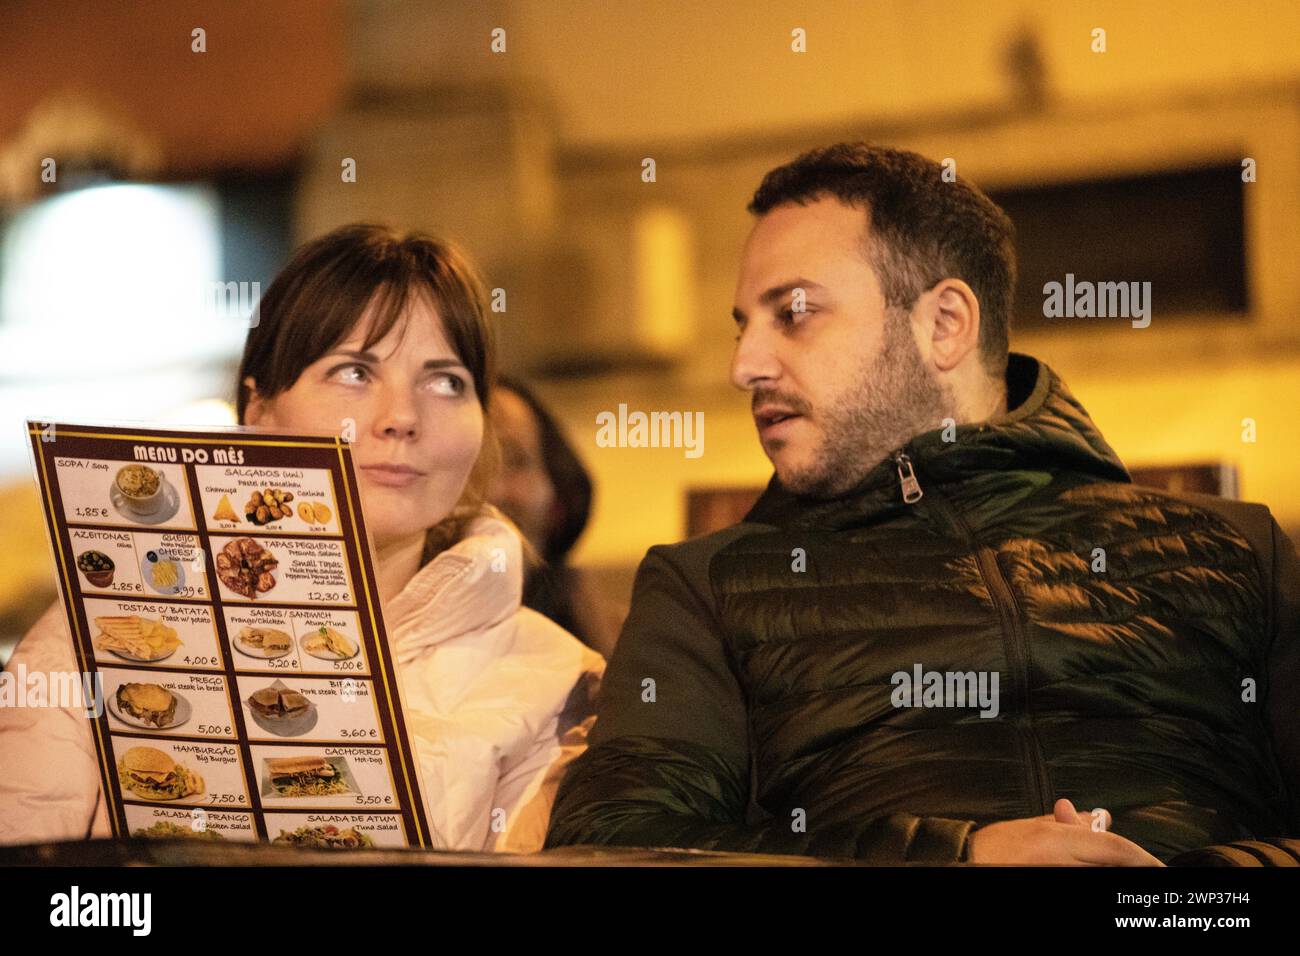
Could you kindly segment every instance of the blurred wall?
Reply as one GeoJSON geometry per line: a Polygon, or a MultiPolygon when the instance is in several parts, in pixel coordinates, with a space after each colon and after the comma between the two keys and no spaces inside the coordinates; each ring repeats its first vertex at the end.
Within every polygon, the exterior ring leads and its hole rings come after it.
{"type": "Polygon", "coordinates": [[[625,567],[655,543],[683,534],[685,490],[698,485],[762,485],[771,471],[756,441],[745,397],[727,384],[735,264],[750,221],[743,207],[764,171],[811,145],[861,137],[958,159],[959,171],[987,188],[1149,171],[1204,160],[1257,159],[1260,180],[1247,187],[1247,239],[1252,310],[1244,325],[1160,312],[1146,331],[1110,326],[1016,335],[1012,347],[1042,356],[1064,376],[1125,460],[1134,465],[1220,460],[1240,466],[1243,497],[1268,502],[1286,527],[1300,528],[1294,456],[1300,426],[1287,412],[1300,398],[1300,347],[1296,335],[1300,136],[1300,6],[1287,1],[1235,6],[1211,3],[879,3],[613,4],[578,0],[558,6],[522,3],[458,4],[392,18],[389,5],[367,4],[351,44],[354,71],[371,90],[408,91],[391,102],[425,106],[402,114],[375,105],[336,123],[301,200],[305,235],[346,219],[378,200],[389,213],[467,241],[495,284],[510,290],[512,307],[501,319],[509,362],[525,368],[559,343],[628,341],[644,348],[651,316],[640,313],[646,285],[683,281],[652,260],[637,269],[637,222],[664,209],[685,220],[691,294],[671,346],[645,369],[614,361],[605,373],[541,384],[597,475],[596,517],[577,554],[586,561],[625,567]],[[705,455],[691,460],[675,449],[603,449],[595,446],[596,415],[623,403],[634,409],[705,412],[705,455]],[[381,125],[373,155],[393,184],[359,196],[336,187],[334,164],[367,124],[381,125]],[[486,36],[498,24],[506,26],[507,55],[449,39],[486,36]],[[452,136],[423,135],[401,148],[400,125],[416,117],[430,129],[452,129],[452,136]],[[807,53],[789,49],[794,27],[806,29],[807,53]],[[1243,418],[1258,422],[1257,443],[1241,441],[1243,418]],[[640,179],[645,157],[657,161],[657,182],[640,179]],[[1097,27],[1106,30],[1106,53],[1090,49],[1097,27]],[[423,170],[430,186],[409,190],[423,170]],[[435,29],[449,15],[455,31],[435,29]]]}
{"type": "Polygon", "coordinates": [[[160,172],[168,176],[203,175],[227,169],[258,169],[292,162],[320,119],[335,108],[345,85],[345,12],[342,0],[228,0],[219,4],[197,0],[146,0],[129,3],[49,3],[42,0],[6,0],[0,7],[0,60],[5,88],[0,100],[0,147],[10,148],[40,105],[61,94],[72,92],[149,134],[162,148],[160,172]],[[206,53],[193,53],[191,34],[196,27],[206,30],[206,53]]]}

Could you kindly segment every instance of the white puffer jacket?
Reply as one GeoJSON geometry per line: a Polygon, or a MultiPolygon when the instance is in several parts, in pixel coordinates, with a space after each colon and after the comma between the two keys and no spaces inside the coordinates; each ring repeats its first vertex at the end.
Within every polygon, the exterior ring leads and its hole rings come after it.
{"type": "MultiPolygon", "coordinates": [[[[476,518],[461,541],[424,566],[382,610],[402,685],[406,722],[420,762],[427,813],[439,848],[532,852],[542,847],[554,797],[566,765],[583,752],[605,661],[558,625],[520,603],[522,591],[521,545],[515,530],[493,513],[476,518]],[[492,826],[497,809],[504,811],[504,826],[492,826]]],[[[82,709],[0,705],[0,845],[112,836],[89,724],[82,709]]],[[[51,607],[18,645],[7,668],[23,664],[28,672],[77,672],[75,653],[61,603],[51,607]]]]}

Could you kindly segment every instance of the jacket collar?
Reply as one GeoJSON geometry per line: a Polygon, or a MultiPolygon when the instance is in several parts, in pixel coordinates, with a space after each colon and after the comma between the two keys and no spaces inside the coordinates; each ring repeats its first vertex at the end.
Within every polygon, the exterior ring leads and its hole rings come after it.
{"type": "Polygon", "coordinates": [[[517,531],[491,506],[471,522],[461,540],[429,561],[383,609],[390,640],[399,658],[461,634],[491,628],[519,610],[522,593],[522,548],[517,531]]]}
{"type": "MultiPolygon", "coordinates": [[[[1130,482],[1130,475],[1084,409],[1057,374],[1044,363],[1028,355],[1011,352],[1006,373],[1008,413],[987,422],[957,425],[955,441],[943,441],[943,429],[938,428],[915,436],[900,450],[907,454],[923,486],[949,484],[988,473],[1016,471],[1079,472],[1105,481],[1130,482]]],[[[774,474],[762,496],[746,516],[746,521],[785,527],[836,529],[863,523],[863,518],[884,517],[910,507],[903,503],[897,462],[890,455],[871,469],[855,488],[834,499],[804,499],[786,490],[774,474]]]]}

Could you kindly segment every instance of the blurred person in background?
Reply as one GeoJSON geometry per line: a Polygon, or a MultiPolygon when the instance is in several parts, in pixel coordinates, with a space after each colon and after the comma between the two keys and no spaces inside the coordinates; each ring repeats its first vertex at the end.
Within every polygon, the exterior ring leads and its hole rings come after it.
{"type": "MultiPolygon", "coordinates": [[[[487,410],[494,373],[494,349],[481,281],[459,250],[419,234],[402,236],[379,225],[344,226],[299,248],[260,301],[260,321],[249,332],[238,376],[238,422],[288,431],[338,433],[349,419],[356,427],[352,448],[390,647],[401,678],[407,728],[414,743],[436,848],[529,852],[540,848],[559,776],[585,745],[604,660],[546,617],[521,606],[524,566],[520,534],[483,496],[497,459],[487,410]]],[[[82,709],[0,707],[0,843],[28,843],[111,836],[90,725],[82,709]]],[[[34,672],[74,672],[78,669],[62,603],[53,605],[20,643],[9,664],[34,672]]]]}
{"type": "Polygon", "coordinates": [[[512,519],[542,559],[529,567],[524,590],[524,604],[551,618],[607,658],[612,654],[626,610],[600,593],[590,575],[568,564],[568,555],[587,525],[592,499],[592,484],[588,473],[553,416],[529,388],[516,378],[499,376],[489,411],[501,450],[501,467],[487,497],[512,519]]]}

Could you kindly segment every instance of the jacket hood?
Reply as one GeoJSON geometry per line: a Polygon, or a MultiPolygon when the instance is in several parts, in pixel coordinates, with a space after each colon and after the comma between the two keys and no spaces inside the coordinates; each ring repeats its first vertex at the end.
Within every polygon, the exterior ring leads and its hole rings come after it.
{"type": "MultiPolygon", "coordinates": [[[[1028,355],[1011,352],[1006,373],[1008,413],[991,421],[957,425],[955,441],[944,441],[941,427],[919,434],[899,449],[908,455],[922,484],[945,485],[986,474],[1016,471],[1050,473],[1065,471],[1083,474],[1100,481],[1132,482],[1127,470],[1084,409],[1058,375],[1044,363],[1028,355]]],[[[784,488],[774,473],[765,491],[744,520],[784,527],[844,527],[868,514],[904,508],[897,463],[887,455],[850,491],[831,499],[802,498],[784,488]]]]}
{"type": "Polygon", "coordinates": [[[420,569],[407,584],[383,609],[391,645],[399,661],[411,658],[425,648],[468,632],[487,630],[519,611],[522,594],[523,571],[522,550],[519,535],[497,509],[490,507],[470,523],[460,541],[442,552],[420,569]]]}

